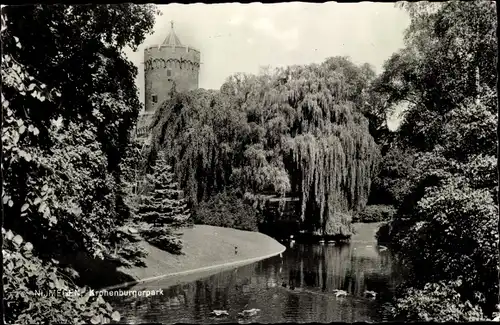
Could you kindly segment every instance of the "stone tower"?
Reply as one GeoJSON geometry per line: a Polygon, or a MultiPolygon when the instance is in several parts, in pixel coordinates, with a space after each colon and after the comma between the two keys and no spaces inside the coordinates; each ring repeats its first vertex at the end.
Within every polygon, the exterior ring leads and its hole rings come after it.
{"type": "Polygon", "coordinates": [[[168,97],[170,91],[175,82],[175,87],[178,92],[182,92],[197,89],[199,84],[200,52],[193,48],[182,44],[175,33],[173,23],[171,21],[171,31],[162,44],[146,47],[144,51],[145,104],[145,111],[140,117],[137,127],[137,136],[142,138],[148,134],[149,125],[158,105],[164,102],[168,97]]]}

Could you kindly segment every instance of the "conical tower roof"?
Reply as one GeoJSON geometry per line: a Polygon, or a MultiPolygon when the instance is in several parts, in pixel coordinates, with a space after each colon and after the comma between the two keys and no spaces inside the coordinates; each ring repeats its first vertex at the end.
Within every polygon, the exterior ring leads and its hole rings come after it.
{"type": "Polygon", "coordinates": [[[181,47],[182,45],[182,44],[179,39],[175,33],[174,28],[174,24],[172,20],[171,23],[171,30],[170,32],[163,42],[162,45],[172,46],[177,47],[181,47]]]}

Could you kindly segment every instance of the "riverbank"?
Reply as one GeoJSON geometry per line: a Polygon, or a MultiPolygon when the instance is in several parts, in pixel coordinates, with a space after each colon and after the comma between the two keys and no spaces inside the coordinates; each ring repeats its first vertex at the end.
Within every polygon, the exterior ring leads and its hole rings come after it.
{"type": "Polygon", "coordinates": [[[112,286],[115,288],[151,280],[167,277],[207,271],[226,267],[242,265],[280,254],[285,250],[284,246],[269,236],[256,232],[244,231],[226,228],[203,225],[195,225],[193,228],[182,229],[183,255],[174,255],[159,249],[145,242],[139,244],[145,248],[149,255],[144,259],[145,267],[120,268],[117,270],[134,279],[133,282],[112,286]]]}

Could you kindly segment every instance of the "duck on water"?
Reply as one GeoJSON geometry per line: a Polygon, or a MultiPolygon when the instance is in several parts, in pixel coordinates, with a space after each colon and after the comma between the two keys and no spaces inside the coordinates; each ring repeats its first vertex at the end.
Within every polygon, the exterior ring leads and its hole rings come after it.
{"type": "Polygon", "coordinates": [[[377,295],[377,293],[373,291],[367,291],[369,290],[365,291],[365,296],[369,297],[373,299],[375,299],[377,295]]]}
{"type": "Polygon", "coordinates": [[[333,293],[334,293],[336,297],[345,297],[349,294],[344,290],[335,289],[334,291],[333,289],[333,293]]]}
{"type": "MultiPolygon", "coordinates": [[[[260,309],[253,308],[251,309],[241,311],[243,312],[238,313],[238,317],[242,318],[246,318],[256,316],[260,311],[260,309]]],[[[229,314],[227,310],[213,310],[210,315],[214,317],[225,317],[229,316],[229,314]]]]}

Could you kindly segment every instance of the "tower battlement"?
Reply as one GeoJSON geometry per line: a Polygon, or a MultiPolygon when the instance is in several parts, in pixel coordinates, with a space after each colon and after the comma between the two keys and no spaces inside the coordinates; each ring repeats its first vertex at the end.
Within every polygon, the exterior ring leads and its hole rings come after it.
{"type": "Polygon", "coordinates": [[[171,51],[176,51],[197,52],[199,55],[200,51],[199,50],[193,47],[187,46],[177,46],[167,45],[159,44],[161,45],[153,46],[149,46],[145,48],[145,52],[151,53],[152,52],[155,50],[166,48],[169,48],[173,50],[171,51]]]}

